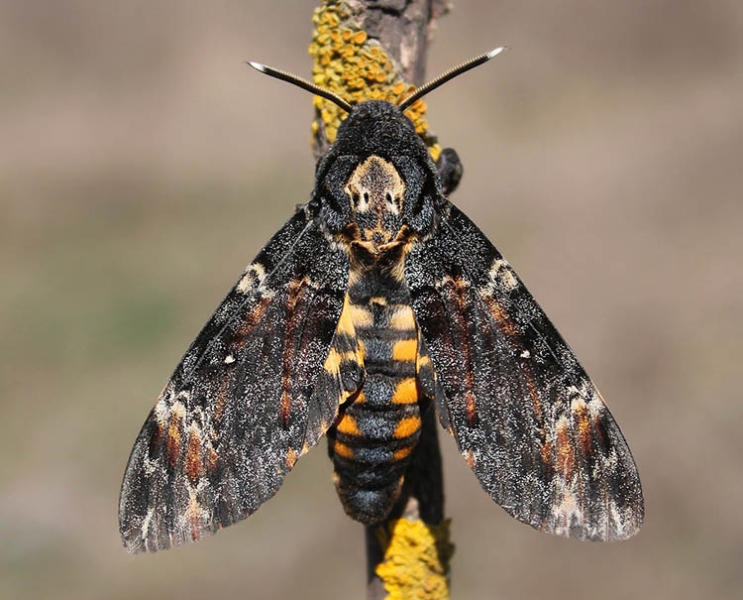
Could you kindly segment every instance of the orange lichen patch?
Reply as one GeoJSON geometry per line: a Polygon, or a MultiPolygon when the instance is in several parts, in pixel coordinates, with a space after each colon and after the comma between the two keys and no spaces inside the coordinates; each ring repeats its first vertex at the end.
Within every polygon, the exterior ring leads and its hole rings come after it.
{"type": "Polygon", "coordinates": [[[398,461],[408,457],[411,453],[414,447],[415,446],[407,446],[396,450],[393,454],[393,460],[398,461]]]}
{"type": "Polygon", "coordinates": [[[399,519],[391,521],[386,527],[380,525],[375,532],[380,543],[384,550],[384,559],[376,568],[376,573],[383,583],[389,600],[399,600],[411,598],[425,598],[438,599],[449,598],[449,564],[455,548],[450,541],[449,520],[442,520],[438,526],[430,525],[418,520],[399,519]]]}
{"type": "Polygon", "coordinates": [[[189,437],[188,441],[184,469],[192,485],[196,485],[204,473],[204,463],[202,459],[201,448],[201,436],[196,424],[192,424],[189,430],[189,437]]]}
{"type": "Polygon", "coordinates": [[[574,467],[575,460],[574,453],[570,438],[567,420],[563,418],[557,423],[557,465],[558,471],[562,473],[566,480],[570,480],[574,467]]]}
{"type": "Polygon", "coordinates": [[[350,459],[354,459],[354,453],[352,449],[346,445],[340,442],[335,441],[333,448],[333,452],[343,458],[350,459]]]}
{"type": "Polygon", "coordinates": [[[408,437],[420,431],[421,423],[420,417],[417,416],[403,417],[398,423],[393,434],[393,438],[399,439],[408,437]]]}
{"type": "Polygon", "coordinates": [[[391,400],[393,404],[411,404],[417,402],[419,398],[417,382],[415,378],[411,377],[400,379],[397,383],[391,400]]]}
{"type": "Polygon", "coordinates": [[[401,340],[393,344],[392,355],[392,360],[397,361],[412,362],[416,361],[417,356],[418,342],[416,338],[411,338],[413,339],[401,340]]]}
{"type": "MultiPolygon", "coordinates": [[[[315,28],[309,52],[313,59],[313,82],[337,94],[353,105],[366,100],[385,100],[397,105],[415,90],[414,86],[405,83],[399,76],[393,60],[386,53],[378,40],[369,38],[367,33],[352,23],[350,14],[343,3],[326,0],[314,13],[313,18],[315,28]]],[[[330,101],[318,97],[314,99],[316,110],[316,118],[312,125],[313,139],[322,127],[329,142],[335,141],[340,123],[346,116],[345,112],[330,101]]],[[[434,137],[429,134],[425,117],[426,107],[422,101],[415,102],[406,113],[428,146],[435,161],[442,150],[434,137]]]]}
{"type": "Polygon", "coordinates": [[[471,469],[474,469],[475,465],[475,461],[474,454],[471,450],[467,450],[464,455],[464,457],[468,465],[471,469]]]}
{"type": "Polygon", "coordinates": [[[342,434],[354,436],[362,436],[363,434],[359,428],[354,417],[353,417],[345,413],[340,420],[337,425],[337,431],[342,434]]]}

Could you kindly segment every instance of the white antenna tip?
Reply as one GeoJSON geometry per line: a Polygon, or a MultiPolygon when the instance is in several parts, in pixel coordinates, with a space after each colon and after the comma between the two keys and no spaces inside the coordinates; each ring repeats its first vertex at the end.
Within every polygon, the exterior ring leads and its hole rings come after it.
{"type": "Polygon", "coordinates": [[[508,47],[506,46],[501,46],[492,50],[486,54],[487,58],[490,59],[494,58],[496,56],[502,52],[508,49],[508,47]]]}
{"type": "Polygon", "coordinates": [[[260,63],[252,61],[248,61],[248,64],[255,69],[261,72],[265,73],[266,69],[264,65],[260,63]]]}

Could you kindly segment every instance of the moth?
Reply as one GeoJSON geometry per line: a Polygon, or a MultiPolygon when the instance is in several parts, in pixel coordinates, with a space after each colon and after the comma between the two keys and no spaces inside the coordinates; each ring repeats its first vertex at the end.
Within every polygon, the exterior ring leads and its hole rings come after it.
{"type": "Polygon", "coordinates": [[[119,518],[124,545],[131,551],[155,551],[199,539],[250,515],[275,494],[298,459],[326,436],[334,468],[335,484],[345,511],[356,520],[369,525],[384,520],[395,502],[421,432],[421,415],[433,409],[487,493],[512,516],[542,531],[587,540],[619,540],[637,533],[643,518],[643,498],[636,466],[622,433],[581,365],[508,263],[473,223],[446,198],[439,170],[404,112],[422,95],[501,52],[501,47],[443,74],[397,105],[370,100],[353,106],[331,92],[292,75],[254,63],[255,68],[332,100],[348,113],[331,148],[317,165],[314,191],[246,269],[188,349],[143,426],[131,452],[120,495],[119,518]]]}

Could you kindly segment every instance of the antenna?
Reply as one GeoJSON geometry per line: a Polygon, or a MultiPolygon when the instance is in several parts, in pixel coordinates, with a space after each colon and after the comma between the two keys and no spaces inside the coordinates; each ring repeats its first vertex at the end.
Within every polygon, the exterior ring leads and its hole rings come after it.
{"type": "Polygon", "coordinates": [[[295,75],[252,61],[247,61],[250,66],[263,73],[281,80],[288,82],[326,99],[332,102],[348,113],[352,112],[353,108],[350,104],[337,95],[330,91],[295,75]]]}
{"type": "MultiPolygon", "coordinates": [[[[474,58],[451,69],[425,84],[403,100],[398,106],[401,113],[408,109],[420,98],[455,77],[488,61],[507,49],[504,45],[484,54],[474,58]]],[[[314,94],[322,97],[334,103],[347,113],[352,113],[353,106],[336,94],[325,88],[319,86],[293,74],[270,67],[254,61],[247,61],[250,66],[263,73],[295,85],[314,94]]]]}
{"type": "Polygon", "coordinates": [[[488,61],[508,48],[505,46],[501,46],[484,54],[474,58],[451,69],[422,86],[401,102],[398,107],[402,113],[420,98],[455,77],[488,61]]]}

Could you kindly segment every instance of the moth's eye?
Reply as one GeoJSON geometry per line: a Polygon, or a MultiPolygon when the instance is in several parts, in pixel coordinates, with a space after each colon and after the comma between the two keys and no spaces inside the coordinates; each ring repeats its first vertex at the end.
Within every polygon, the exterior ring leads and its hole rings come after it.
{"type": "Polygon", "coordinates": [[[387,192],[385,196],[387,203],[392,204],[393,202],[393,198],[389,191],[387,192]]]}
{"type": "Polygon", "coordinates": [[[369,194],[366,190],[363,195],[364,199],[364,202],[367,203],[369,202],[369,194]]]}
{"type": "Polygon", "coordinates": [[[352,204],[353,206],[357,206],[359,205],[360,197],[358,193],[356,192],[352,192],[351,196],[352,204]]]}

